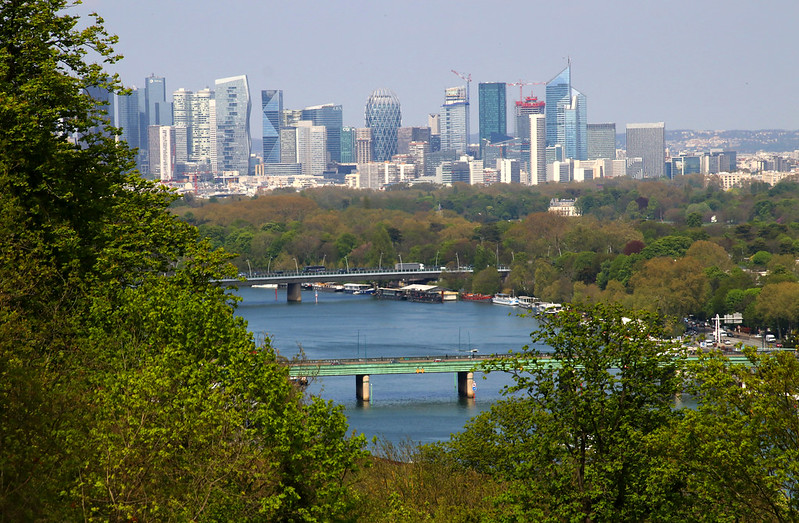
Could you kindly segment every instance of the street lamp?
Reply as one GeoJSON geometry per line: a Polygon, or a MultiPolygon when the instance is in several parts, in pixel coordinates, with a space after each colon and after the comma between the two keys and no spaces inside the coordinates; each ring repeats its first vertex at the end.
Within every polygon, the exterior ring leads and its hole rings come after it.
{"type": "Polygon", "coordinates": [[[323,256],[322,266],[325,266],[326,256],[326,252],[323,256]]]}
{"type": "Polygon", "coordinates": [[[250,260],[248,259],[246,260],[248,265],[249,271],[249,277],[252,278],[252,269],[251,267],[250,260]]]}
{"type": "Polygon", "coordinates": [[[381,250],[379,261],[379,269],[382,269],[382,259],[383,253],[381,250]]]}
{"type": "Polygon", "coordinates": [[[292,258],[295,264],[295,270],[298,274],[299,272],[297,260],[296,258],[292,258]]]}
{"type": "Polygon", "coordinates": [[[268,261],[268,265],[267,272],[268,273],[270,272],[270,268],[271,264],[272,256],[270,256],[268,261]]]}
{"type": "Polygon", "coordinates": [[[398,254],[399,258],[400,266],[400,270],[403,270],[403,265],[402,261],[401,254],[398,254]]]}
{"type": "Polygon", "coordinates": [[[349,271],[348,258],[346,254],[345,257],[345,262],[347,271],[349,274],[349,271]]]}
{"type": "Polygon", "coordinates": [[[439,267],[438,260],[439,256],[439,252],[437,249],[435,260],[435,264],[434,262],[435,267],[439,267]]]}
{"type": "Polygon", "coordinates": [[[458,270],[460,270],[460,265],[458,253],[456,252],[457,269],[458,270]]]}

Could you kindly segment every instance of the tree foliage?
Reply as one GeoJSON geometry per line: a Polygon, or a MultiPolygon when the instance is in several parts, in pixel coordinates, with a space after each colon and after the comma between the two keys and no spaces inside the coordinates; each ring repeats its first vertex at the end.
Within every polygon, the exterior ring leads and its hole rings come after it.
{"type": "Polygon", "coordinates": [[[235,297],[213,281],[236,273],[227,254],[199,238],[196,229],[167,211],[175,195],[143,180],[131,169],[131,151],[115,142],[114,131],[102,122],[84,88],[99,86],[118,91],[115,82],[103,73],[102,64],[117,60],[110,47],[116,39],[105,32],[100,19],[80,30],[66,0],[31,2],[13,0],[0,5],[0,207],[0,401],[0,519],[7,521],[40,520],[326,520],[344,517],[352,506],[344,480],[363,456],[364,437],[349,437],[343,412],[325,401],[306,398],[292,385],[270,346],[256,346],[244,323],[234,315],[235,297]],[[87,62],[88,56],[99,56],[100,64],[87,62]]]}
{"type": "Polygon", "coordinates": [[[496,499],[507,511],[542,521],[641,521],[650,518],[671,493],[649,493],[648,482],[663,457],[652,442],[658,430],[678,416],[672,408],[672,397],[680,388],[680,359],[661,342],[662,332],[656,317],[648,313],[634,314],[628,319],[619,307],[599,305],[581,310],[569,309],[542,324],[532,336],[534,345],[524,347],[522,351],[486,364],[487,370],[499,368],[511,373],[515,383],[506,390],[509,397],[474,419],[448,446],[449,453],[462,465],[510,483],[507,493],[496,499]],[[550,346],[552,353],[540,351],[539,347],[550,346]]]}

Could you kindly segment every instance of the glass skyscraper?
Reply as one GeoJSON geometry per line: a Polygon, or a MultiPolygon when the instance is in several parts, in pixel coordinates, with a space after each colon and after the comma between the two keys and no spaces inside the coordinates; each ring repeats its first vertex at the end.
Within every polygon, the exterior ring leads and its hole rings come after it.
{"type": "Polygon", "coordinates": [[[482,158],[484,145],[486,141],[493,141],[505,139],[507,131],[506,83],[502,82],[494,83],[479,83],[479,125],[480,153],[482,158]]]}
{"type": "Polygon", "coordinates": [[[312,121],[314,125],[326,127],[327,139],[326,149],[331,163],[341,163],[341,131],[343,126],[342,105],[326,104],[306,108],[302,110],[302,120],[312,121]]]}
{"type": "Polygon", "coordinates": [[[263,143],[263,161],[265,164],[270,163],[281,163],[280,144],[280,132],[282,125],[283,103],[282,90],[262,90],[261,93],[263,125],[262,137],[263,143]]]}
{"type": "Polygon", "coordinates": [[[125,141],[132,148],[136,148],[140,147],[139,114],[139,90],[135,88],[130,88],[128,94],[118,95],[119,125],[123,131],[120,139],[125,141]]]}
{"type": "Polygon", "coordinates": [[[397,133],[401,123],[401,112],[400,103],[396,95],[390,89],[378,89],[371,94],[365,106],[365,127],[371,128],[374,157],[374,161],[381,162],[390,160],[397,150],[397,133]]]}
{"type": "Polygon", "coordinates": [[[250,121],[251,103],[247,76],[243,75],[215,80],[216,118],[217,150],[217,171],[237,171],[241,175],[249,175],[249,160],[251,148],[250,121]]]}
{"type": "Polygon", "coordinates": [[[585,96],[571,86],[570,65],[546,84],[546,102],[545,106],[546,122],[546,142],[548,147],[559,145],[563,148],[564,157],[583,161],[587,159],[587,101],[585,96]]]}
{"type": "Polygon", "coordinates": [[[468,146],[468,137],[469,103],[467,97],[467,90],[464,86],[448,88],[445,91],[445,103],[441,106],[440,116],[441,150],[452,150],[459,154],[466,154],[468,146]]]}
{"type": "Polygon", "coordinates": [[[341,134],[341,142],[340,146],[341,156],[341,163],[354,163],[356,159],[355,154],[355,128],[351,127],[343,127],[341,134]]]}

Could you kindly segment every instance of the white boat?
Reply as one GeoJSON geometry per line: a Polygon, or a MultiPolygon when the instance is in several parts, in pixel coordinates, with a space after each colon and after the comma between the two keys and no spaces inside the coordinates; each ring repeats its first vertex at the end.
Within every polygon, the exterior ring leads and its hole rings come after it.
{"type": "Polygon", "coordinates": [[[276,289],[278,288],[278,284],[274,283],[270,283],[266,284],[256,284],[252,285],[252,288],[276,289]]]}
{"type": "Polygon", "coordinates": [[[499,294],[495,294],[494,298],[492,299],[492,303],[497,304],[511,306],[516,306],[518,303],[518,299],[507,294],[501,293],[497,293],[499,294]]]}
{"type": "Polygon", "coordinates": [[[519,296],[517,306],[528,309],[532,309],[537,301],[536,298],[529,296],[519,296]]]}
{"type": "Polygon", "coordinates": [[[373,294],[374,290],[371,286],[367,284],[353,283],[345,283],[343,286],[343,291],[348,294],[362,295],[365,294],[373,294]]]}

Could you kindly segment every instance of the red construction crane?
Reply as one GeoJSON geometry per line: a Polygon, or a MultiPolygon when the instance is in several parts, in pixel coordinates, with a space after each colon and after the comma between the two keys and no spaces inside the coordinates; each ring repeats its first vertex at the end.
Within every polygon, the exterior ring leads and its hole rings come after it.
{"type": "Polygon", "coordinates": [[[523,86],[536,85],[543,85],[547,83],[548,82],[525,82],[521,80],[517,81],[519,82],[509,83],[506,85],[515,86],[519,86],[520,92],[520,96],[519,101],[522,102],[523,100],[523,96],[522,89],[523,91],[523,86]]]}

